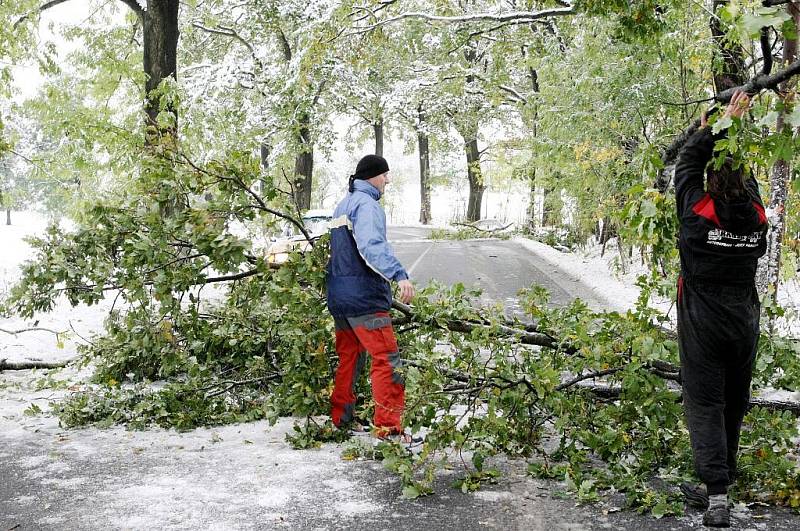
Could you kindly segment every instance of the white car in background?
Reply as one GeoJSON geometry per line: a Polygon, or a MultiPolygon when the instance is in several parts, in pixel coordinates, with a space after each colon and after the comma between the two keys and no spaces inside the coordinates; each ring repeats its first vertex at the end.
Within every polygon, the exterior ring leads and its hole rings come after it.
{"type": "MultiPolygon", "coordinates": [[[[275,239],[266,252],[268,264],[282,264],[287,261],[291,252],[305,252],[311,249],[311,245],[307,239],[293,223],[287,222],[279,238],[275,239]]],[[[332,211],[317,209],[308,211],[302,215],[301,220],[305,228],[312,240],[318,238],[327,232],[332,216],[332,211]]]]}

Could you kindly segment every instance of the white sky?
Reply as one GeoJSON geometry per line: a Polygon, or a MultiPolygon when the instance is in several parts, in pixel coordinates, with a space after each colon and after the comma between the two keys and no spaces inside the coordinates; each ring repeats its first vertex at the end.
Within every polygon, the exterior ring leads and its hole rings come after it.
{"type": "MultiPolygon", "coordinates": [[[[81,43],[63,39],[60,34],[66,27],[79,25],[85,22],[98,8],[94,3],[87,0],[72,0],[46,10],[41,15],[39,25],[39,35],[40,47],[49,42],[54,42],[60,56],[64,56],[77,48],[81,43]]],[[[34,61],[27,64],[12,67],[14,84],[16,88],[14,100],[19,101],[32,97],[43,82],[43,77],[34,61]]],[[[120,21],[124,20],[124,11],[120,10],[119,17],[120,21]]]]}

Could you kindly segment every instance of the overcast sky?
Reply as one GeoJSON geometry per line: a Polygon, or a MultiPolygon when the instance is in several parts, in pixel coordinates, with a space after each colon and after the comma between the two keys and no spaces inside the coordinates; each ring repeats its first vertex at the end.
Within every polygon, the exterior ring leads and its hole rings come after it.
{"type": "MultiPolygon", "coordinates": [[[[67,27],[81,24],[91,17],[98,9],[97,3],[93,1],[79,0],[74,0],[56,6],[45,11],[41,14],[39,26],[39,35],[40,47],[49,42],[55,43],[59,54],[62,57],[78,47],[82,43],[73,41],[67,41],[61,37],[61,32],[67,27]]],[[[28,64],[12,67],[15,84],[18,90],[15,95],[15,100],[19,101],[33,96],[43,80],[35,61],[28,64]]],[[[124,11],[120,9],[117,15],[121,23],[124,19],[124,11]]],[[[109,3],[105,2],[100,8],[109,3]]]]}

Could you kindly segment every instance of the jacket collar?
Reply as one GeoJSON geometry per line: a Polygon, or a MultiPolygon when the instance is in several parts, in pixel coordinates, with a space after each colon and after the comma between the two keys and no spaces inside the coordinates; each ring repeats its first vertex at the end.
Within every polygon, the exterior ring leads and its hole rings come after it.
{"type": "Polygon", "coordinates": [[[381,192],[375,187],[371,184],[365,180],[359,179],[353,180],[354,191],[360,191],[365,193],[377,201],[381,198],[381,192]]]}

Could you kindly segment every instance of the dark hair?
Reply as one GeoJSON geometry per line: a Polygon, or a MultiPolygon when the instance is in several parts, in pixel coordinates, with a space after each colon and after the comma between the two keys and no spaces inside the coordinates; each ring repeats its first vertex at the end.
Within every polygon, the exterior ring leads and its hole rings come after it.
{"type": "Polygon", "coordinates": [[[715,168],[713,164],[708,167],[707,174],[707,191],[713,198],[718,199],[728,200],[740,198],[746,195],[744,183],[745,175],[744,169],[741,165],[737,166],[731,157],[726,157],[722,164],[719,168],[715,168]]]}

